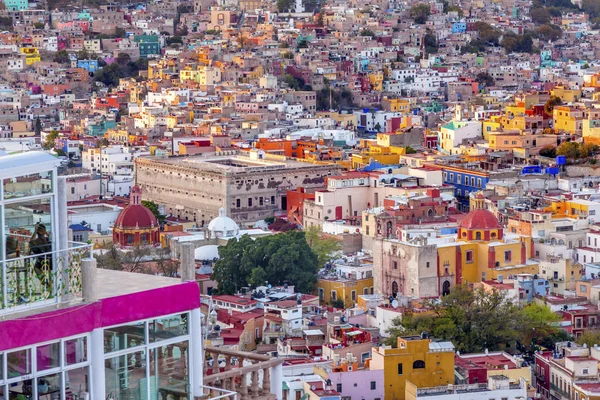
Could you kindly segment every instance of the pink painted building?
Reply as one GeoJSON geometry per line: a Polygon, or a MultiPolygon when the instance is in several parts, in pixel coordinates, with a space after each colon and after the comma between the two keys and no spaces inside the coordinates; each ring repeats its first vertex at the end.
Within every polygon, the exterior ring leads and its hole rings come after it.
{"type": "Polygon", "coordinates": [[[183,261],[182,273],[188,280],[98,269],[89,245],[70,241],[67,227],[66,178],[57,175],[58,159],[44,152],[30,152],[0,157],[0,228],[3,240],[0,255],[0,399],[122,400],[127,399],[141,400],[211,398],[221,395],[229,396],[250,391],[253,397],[282,399],[281,361],[258,356],[251,368],[230,362],[232,357],[245,357],[230,351],[204,347],[203,339],[209,332],[209,320],[203,328],[199,287],[195,281],[193,256],[183,261]],[[222,381],[233,367],[239,381],[227,381],[229,390],[206,387],[222,381]],[[204,374],[209,359],[214,361],[209,375],[204,374]]]}

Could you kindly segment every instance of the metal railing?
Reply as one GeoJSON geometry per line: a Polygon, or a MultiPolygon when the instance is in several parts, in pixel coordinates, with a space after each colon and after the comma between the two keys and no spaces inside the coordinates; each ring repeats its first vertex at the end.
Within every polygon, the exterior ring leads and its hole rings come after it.
{"type": "Polygon", "coordinates": [[[43,306],[69,300],[82,294],[81,260],[91,256],[91,245],[85,243],[69,242],[69,247],[39,254],[9,258],[0,262],[0,314],[18,311],[25,309],[43,306]]]}

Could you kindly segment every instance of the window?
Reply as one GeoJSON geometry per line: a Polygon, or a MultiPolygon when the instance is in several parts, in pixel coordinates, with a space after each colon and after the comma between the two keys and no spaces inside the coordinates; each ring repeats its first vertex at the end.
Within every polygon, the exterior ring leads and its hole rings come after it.
{"type": "Polygon", "coordinates": [[[351,299],[354,303],[356,300],[356,292],[357,291],[353,290],[351,292],[351,299]]]}
{"type": "Polygon", "coordinates": [[[71,194],[75,194],[75,187],[71,187],[71,194]]]}
{"type": "Polygon", "coordinates": [[[376,381],[371,381],[370,384],[371,390],[376,390],[376,381]]]}
{"type": "Polygon", "coordinates": [[[469,250],[467,251],[466,252],[466,262],[468,263],[472,263],[473,261],[473,250],[469,250]]]}
{"type": "Polygon", "coordinates": [[[424,369],[425,367],[425,362],[422,360],[417,360],[413,362],[413,369],[424,369]]]}
{"type": "Polygon", "coordinates": [[[331,291],[330,295],[331,301],[336,301],[337,299],[337,292],[335,291],[331,291]]]}
{"type": "Polygon", "coordinates": [[[342,391],[342,385],[343,384],[340,383],[336,384],[336,389],[338,393],[341,393],[342,391]]]}
{"type": "Polygon", "coordinates": [[[426,262],[426,268],[429,268],[430,266],[430,262],[426,262]]]}
{"type": "Polygon", "coordinates": [[[583,368],[582,371],[583,374],[586,375],[589,373],[589,369],[587,368],[583,368]]]}
{"type": "Polygon", "coordinates": [[[512,252],[510,251],[505,251],[504,254],[504,261],[506,261],[510,262],[512,259],[512,252]]]}
{"type": "Polygon", "coordinates": [[[319,288],[318,291],[319,299],[320,301],[324,301],[324,290],[323,288],[319,288]]]}
{"type": "Polygon", "coordinates": [[[393,261],[392,264],[394,270],[397,270],[398,269],[397,262],[398,261],[393,261]]]}
{"type": "Polygon", "coordinates": [[[252,207],[252,198],[248,198],[248,207],[252,207]]]}
{"type": "Polygon", "coordinates": [[[397,366],[398,375],[402,375],[403,373],[403,365],[402,363],[398,363],[397,366]]]}
{"type": "Polygon", "coordinates": [[[240,199],[236,199],[236,207],[239,208],[241,207],[241,201],[240,199]]]}

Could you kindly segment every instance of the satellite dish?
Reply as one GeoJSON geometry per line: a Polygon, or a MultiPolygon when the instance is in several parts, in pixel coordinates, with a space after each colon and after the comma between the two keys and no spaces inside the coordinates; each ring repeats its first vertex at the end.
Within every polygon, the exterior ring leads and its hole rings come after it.
{"type": "Polygon", "coordinates": [[[313,392],[316,388],[314,385],[311,385],[311,389],[313,392]]]}
{"type": "Polygon", "coordinates": [[[271,283],[270,285],[269,283],[267,286],[268,289],[271,289],[272,287],[271,283]]]}
{"type": "Polygon", "coordinates": [[[399,305],[398,301],[394,299],[392,302],[392,306],[393,308],[397,308],[399,305]]]}

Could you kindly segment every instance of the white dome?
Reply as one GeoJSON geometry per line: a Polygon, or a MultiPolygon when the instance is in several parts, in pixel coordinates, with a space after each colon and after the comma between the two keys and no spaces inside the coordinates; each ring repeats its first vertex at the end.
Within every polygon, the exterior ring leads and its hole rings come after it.
{"type": "Polygon", "coordinates": [[[208,225],[208,229],[211,233],[211,237],[224,237],[222,238],[231,237],[236,237],[239,233],[239,227],[237,223],[232,219],[226,216],[224,208],[219,208],[219,216],[211,221],[208,225]]]}
{"type": "Polygon", "coordinates": [[[195,260],[200,261],[208,260],[212,260],[216,258],[219,258],[218,251],[218,246],[216,245],[206,245],[195,249],[195,260]]]}

